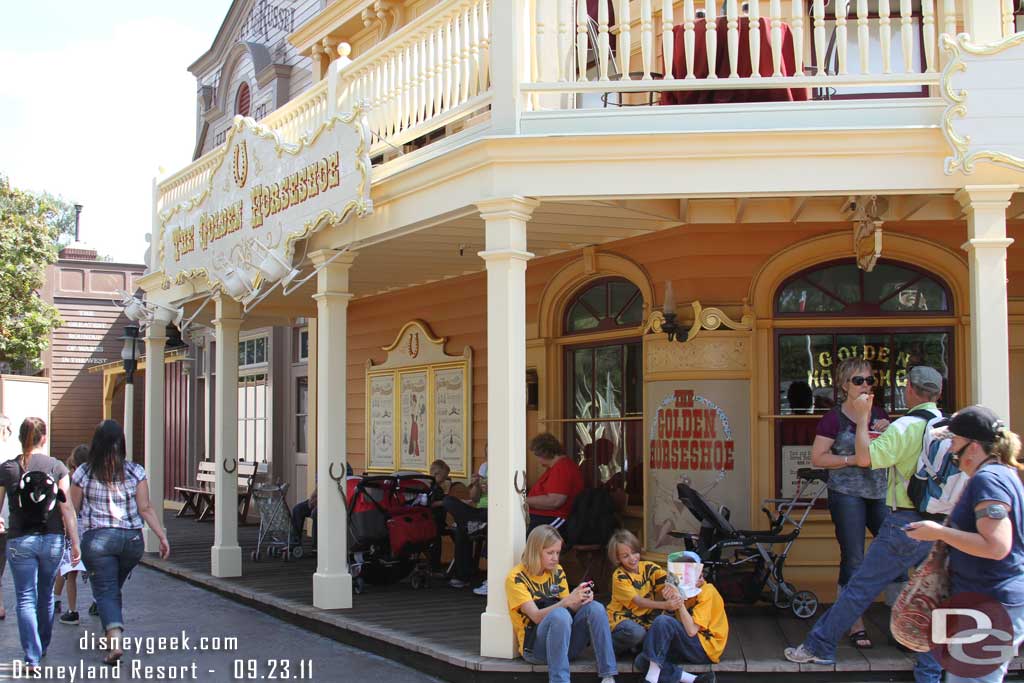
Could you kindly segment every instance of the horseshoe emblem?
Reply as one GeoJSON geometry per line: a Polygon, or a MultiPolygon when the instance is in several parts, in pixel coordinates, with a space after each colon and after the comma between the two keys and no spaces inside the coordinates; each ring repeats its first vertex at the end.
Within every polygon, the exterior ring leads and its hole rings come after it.
{"type": "Polygon", "coordinates": [[[222,464],[224,472],[229,474],[236,472],[237,468],[237,462],[234,458],[229,461],[233,464],[230,470],[228,467],[228,460],[224,460],[222,464]]]}

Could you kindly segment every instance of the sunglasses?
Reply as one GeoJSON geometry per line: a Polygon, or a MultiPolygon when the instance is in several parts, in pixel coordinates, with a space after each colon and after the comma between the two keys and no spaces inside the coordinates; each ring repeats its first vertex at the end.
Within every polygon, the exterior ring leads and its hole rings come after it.
{"type": "Polygon", "coordinates": [[[849,381],[855,385],[860,386],[866,384],[869,386],[873,386],[875,383],[875,378],[872,376],[863,377],[865,376],[852,376],[849,381]]]}

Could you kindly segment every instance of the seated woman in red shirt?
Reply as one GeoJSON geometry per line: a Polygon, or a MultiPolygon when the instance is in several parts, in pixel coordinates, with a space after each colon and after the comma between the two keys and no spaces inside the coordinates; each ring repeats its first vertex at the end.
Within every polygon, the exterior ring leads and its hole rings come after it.
{"type": "Polygon", "coordinates": [[[539,459],[541,466],[546,469],[537,482],[529,489],[526,502],[529,507],[530,519],[528,533],[538,526],[546,524],[558,529],[562,527],[571,512],[575,498],[584,488],[583,476],[575,461],[566,455],[560,441],[551,433],[542,433],[533,438],[530,444],[530,451],[539,459]]]}

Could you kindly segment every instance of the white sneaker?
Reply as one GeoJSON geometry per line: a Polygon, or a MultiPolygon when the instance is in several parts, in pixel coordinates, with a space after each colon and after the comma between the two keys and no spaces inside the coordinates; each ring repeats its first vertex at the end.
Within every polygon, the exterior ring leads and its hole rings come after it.
{"type": "Polygon", "coordinates": [[[836,661],[817,656],[802,644],[795,648],[790,647],[784,650],[784,655],[786,659],[792,662],[801,664],[805,663],[809,663],[825,665],[834,665],[836,661]]]}
{"type": "Polygon", "coordinates": [[[469,584],[468,582],[462,581],[456,578],[452,578],[452,579],[448,581],[448,586],[455,589],[462,589],[468,586],[469,584]]]}
{"type": "Polygon", "coordinates": [[[474,589],[473,588],[473,593],[480,596],[486,596],[488,593],[487,581],[484,581],[481,585],[474,589]]]}

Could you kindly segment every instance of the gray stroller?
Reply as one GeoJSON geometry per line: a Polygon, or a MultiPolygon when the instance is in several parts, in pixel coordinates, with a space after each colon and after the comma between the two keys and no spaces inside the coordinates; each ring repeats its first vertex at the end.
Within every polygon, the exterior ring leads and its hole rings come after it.
{"type": "Polygon", "coordinates": [[[288,483],[273,484],[265,483],[255,485],[253,489],[253,498],[260,516],[260,524],[256,548],[251,553],[252,561],[258,561],[263,557],[283,557],[285,561],[301,558],[303,553],[302,547],[295,535],[291,520],[291,516],[285,498],[289,485],[288,483]]]}

